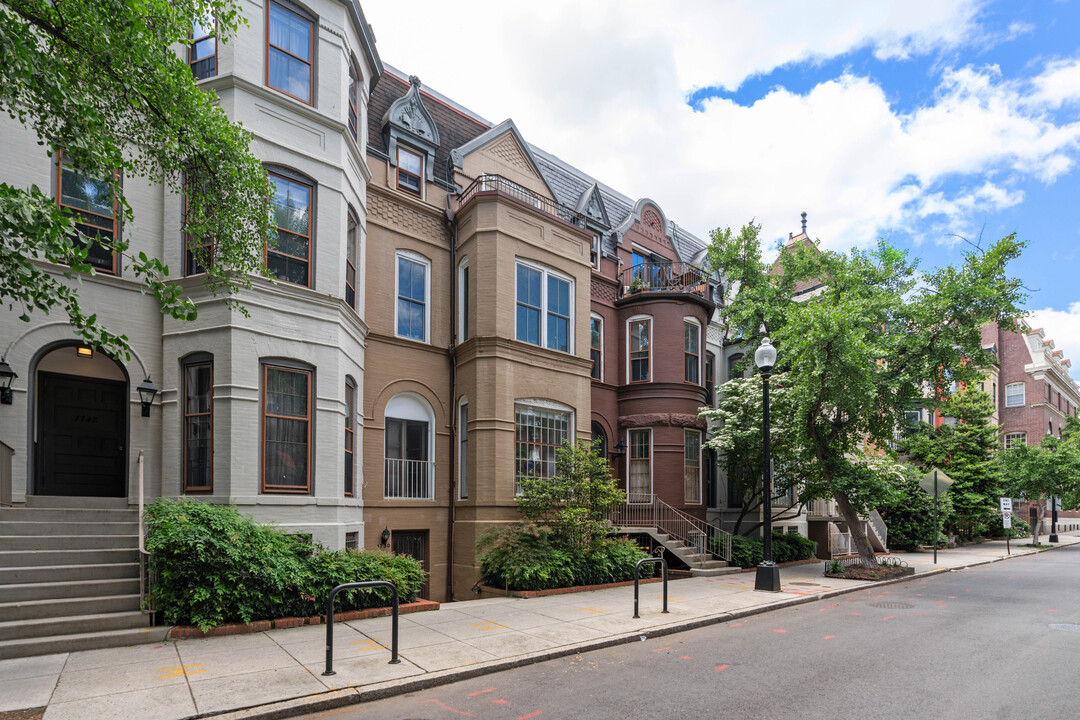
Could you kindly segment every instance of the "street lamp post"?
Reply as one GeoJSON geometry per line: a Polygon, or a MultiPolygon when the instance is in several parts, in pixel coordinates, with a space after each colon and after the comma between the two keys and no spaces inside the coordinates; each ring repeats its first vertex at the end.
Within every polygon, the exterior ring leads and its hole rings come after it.
{"type": "Polygon", "coordinates": [[[763,386],[763,488],[764,518],[763,561],[757,566],[756,573],[755,590],[777,592],[781,590],[779,568],[773,560],[772,549],[772,507],[771,498],[772,492],[769,403],[769,381],[776,358],[776,349],[766,337],[755,353],[755,362],[761,371],[763,386]]]}

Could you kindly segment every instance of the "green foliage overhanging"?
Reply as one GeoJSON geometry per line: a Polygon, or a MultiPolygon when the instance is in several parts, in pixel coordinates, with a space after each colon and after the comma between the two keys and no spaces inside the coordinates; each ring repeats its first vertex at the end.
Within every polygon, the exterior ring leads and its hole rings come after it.
{"type": "Polygon", "coordinates": [[[1007,265],[1019,256],[1023,245],[1012,234],[985,248],[966,252],[960,264],[922,273],[906,253],[882,242],[872,249],[841,253],[803,246],[783,248],[777,271],[763,261],[758,235],[761,227],[750,222],[736,235],[729,229],[712,231],[709,251],[710,269],[719,271],[729,294],[720,316],[726,326],[751,330],[743,338],[752,349],[760,344],[762,327],[778,349],[778,370],[789,370],[793,412],[790,423],[796,444],[816,460],[816,473],[807,478],[804,499],[834,497],[847,522],[860,555],[867,564],[874,562],[873,550],[863,531],[859,516],[887,500],[892,493],[889,482],[857,459],[866,443],[885,449],[913,403],[924,397],[926,385],[948,379],[964,383],[978,380],[978,368],[988,366],[993,358],[982,346],[980,328],[992,320],[1009,329],[1021,314],[1022,282],[1006,274],[1007,265]]]}
{"type": "MultiPolygon", "coordinates": [[[[124,184],[160,183],[175,193],[184,193],[186,208],[181,237],[214,239],[212,257],[201,256],[208,291],[228,296],[250,285],[250,273],[264,273],[263,251],[269,235],[269,186],[266,172],[249,150],[250,134],[229,120],[212,93],[197,88],[188,63],[176,52],[187,44],[194,19],[215,17],[217,41],[226,42],[244,22],[239,0],[62,0],[0,0],[0,109],[25,124],[49,153],[63,152],[63,162],[89,177],[107,181],[118,204],[123,238],[113,244],[129,277],[135,276],[158,301],[162,312],[180,320],[195,319],[197,307],[169,277],[169,269],[159,257],[126,253],[133,235],[160,233],[160,227],[141,229],[124,194],[124,184]]],[[[29,323],[31,314],[61,308],[78,336],[116,356],[129,357],[128,337],[110,331],[91,309],[83,307],[77,284],[66,281],[95,272],[87,260],[87,249],[99,240],[78,230],[72,216],[37,186],[27,187],[0,184],[0,299],[29,323]],[[59,273],[40,261],[67,266],[59,273]]],[[[231,296],[227,304],[242,309],[231,296]]]]}
{"type": "MultiPolygon", "coordinates": [[[[330,590],[339,584],[372,580],[387,580],[396,584],[401,602],[414,602],[425,578],[421,564],[413,558],[376,551],[327,551],[299,537],[241,516],[235,508],[188,499],[177,501],[160,499],[145,510],[150,568],[157,579],[152,589],[151,604],[163,612],[167,624],[194,624],[205,630],[232,621],[250,622],[256,620],[322,614],[330,590]]],[[[387,589],[367,590],[354,589],[341,592],[335,599],[335,611],[388,606],[393,596],[387,589]]]]}

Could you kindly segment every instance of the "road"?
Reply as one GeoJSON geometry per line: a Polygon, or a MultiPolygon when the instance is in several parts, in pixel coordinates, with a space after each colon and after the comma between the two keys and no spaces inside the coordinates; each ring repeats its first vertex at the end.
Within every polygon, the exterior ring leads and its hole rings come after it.
{"type": "Polygon", "coordinates": [[[1080,661],[1080,545],[1035,555],[863,591],[700,629],[500,672],[415,693],[307,716],[313,720],[459,720],[465,717],[498,720],[725,718],[817,718],[1050,719],[1080,717],[1076,691],[1080,661]]]}

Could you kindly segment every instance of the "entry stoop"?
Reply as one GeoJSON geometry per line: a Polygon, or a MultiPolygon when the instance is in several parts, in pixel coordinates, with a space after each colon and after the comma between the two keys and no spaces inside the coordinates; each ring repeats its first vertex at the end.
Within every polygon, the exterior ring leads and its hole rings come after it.
{"type": "Polygon", "coordinates": [[[151,628],[149,615],[141,610],[137,510],[131,509],[124,498],[28,496],[26,506],[0,509],[0,659],[128,645],[164,640],[167,628],[151,628]]]}

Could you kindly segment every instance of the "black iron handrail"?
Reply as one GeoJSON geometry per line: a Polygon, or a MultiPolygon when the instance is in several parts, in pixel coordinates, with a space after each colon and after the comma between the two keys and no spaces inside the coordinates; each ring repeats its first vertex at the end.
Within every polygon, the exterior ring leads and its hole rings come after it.
{"type": "Polygon", "coordinates": [[[662,557],[643,558],[635,563],[634,596],[634,613],[633,618],[639,619],[639,568],[643,563],[659,562],[662,568],[663,588],[663,605],[662,614],[668,614],[668,570],[666,560],[662,557]]]}
{"type": "Polygon", "coordinates": [[[678,262],[643,262],[619,273],[620,297],[642,292],[672,292],[693,294],[708,299],[708,275],[703,269],[690,263],[678,262]]]}
{"type": "Polygon", "coordinates": [[[496,194],[511,198],[526,206],[531,207],[575,226],[584,228],[586,219],[584,215],[567,206],[542,196],[502,176],[493,174],[484,174],[475,179],[460,195],[458,207],[464,207],[475,196],[482,194],[496,194]]]}
{"type": "Polygon", "coordinates": [[[334,615],[333,604],[336,594],[340,591],[347,589],[381,587],[391,588],[393,597],[392,614],[392,640],[391,647],[392,657],[388,664],[397,664],[401,662],[398,656],[398,629],[399,597],[396,585],[389,581],[376,580],[343,584],[335,587],[330,591],[325,608],[327,632],[326,639],[326,659],[324,676],[331,676],[337,673],[332,669],[333,657],[333,633],[334,615]]]}

